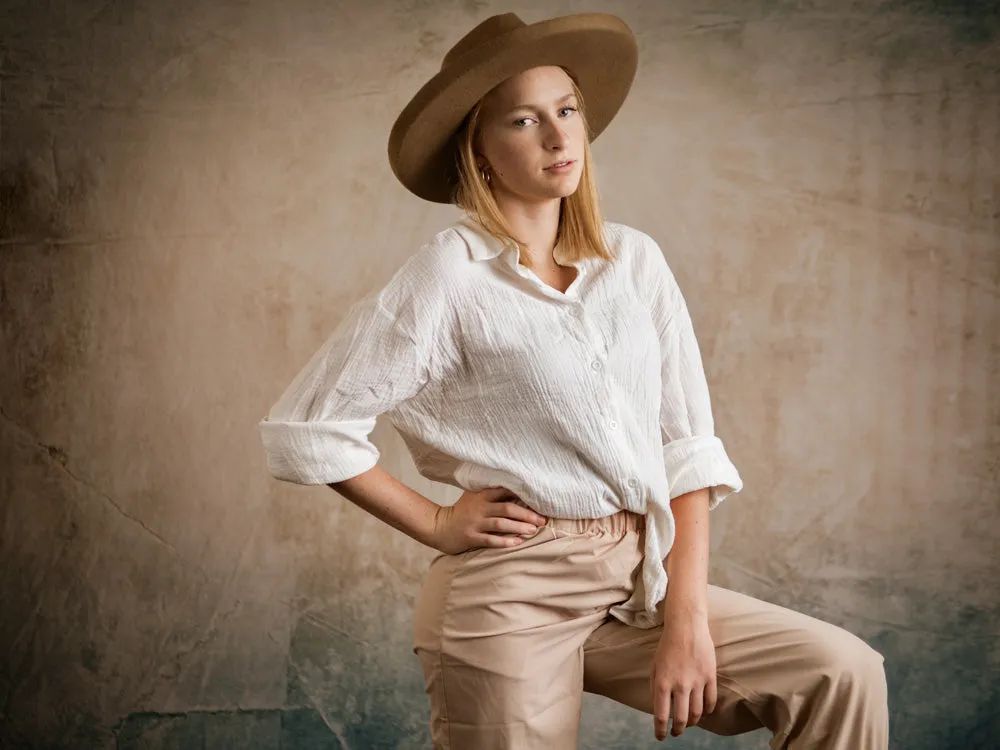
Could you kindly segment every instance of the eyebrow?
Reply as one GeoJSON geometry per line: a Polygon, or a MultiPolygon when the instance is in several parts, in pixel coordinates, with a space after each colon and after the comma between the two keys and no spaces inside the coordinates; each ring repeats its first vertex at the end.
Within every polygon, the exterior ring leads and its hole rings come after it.
{"type": "MultiPolygon", "coordinates": [[[[525,103],[526,104],[521,104],[510,107],[507,111],[508,114],[517,110],[524,109],[532,109],[536,108],[536,105],[529,104],[525,103]]],[[[575,97],[575,93],[569,92],[556,100],[556,104],[564,102],[575,97]]]]}

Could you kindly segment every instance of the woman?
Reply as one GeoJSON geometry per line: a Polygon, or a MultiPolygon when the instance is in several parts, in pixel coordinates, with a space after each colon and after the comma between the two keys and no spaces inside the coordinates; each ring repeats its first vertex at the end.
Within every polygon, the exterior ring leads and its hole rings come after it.
{"type": "Polygon", "coordinates": [[[768,727],[774,748],[887,748],[886,686],[881,656],[860,639],[833,625],[707,583],[709,511],[743,484],[714,430],[703,366],[684,299],[656,241],[636,229],[600,219],[589,145],[618,112],[632,84],[637,61],[634,35],[617,17],[585,13],[526,25],[511,13],[481,23],[450,50],[442,67],[400,114],[389,139],[390,164],[403,185],[424,200],[458,204],[465,213],[411,257],[381,291],[357,303],[260,424],[271,472],[280,479],[307,484],[325,483],[380,519],[437,550],[416,602],[414,644],[426,678],[435,748],[576,748],[582,691],[598,693],[651,714],[657,739],[695,725],[722,735],[768,727]],[[454,506],[442,508],[379,469],[369,433],[384,412],[402,435],[422,475],[466,490],[454,506]]]}

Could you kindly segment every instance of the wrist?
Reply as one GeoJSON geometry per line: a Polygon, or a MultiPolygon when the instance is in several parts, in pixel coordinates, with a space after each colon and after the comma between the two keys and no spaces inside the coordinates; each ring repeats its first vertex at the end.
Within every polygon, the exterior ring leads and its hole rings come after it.
{"type": "Polygon", "coordinates": [[[441,533],[446,523],[448,507],[433,503],[433,506],[428,508],[428,521],[426,525],[425,537],[422,541],[428,546],[441,552],[441,533]]]}
{"type": "Polygon", "coordinates": [[[664,616],[689,619],[708,618],[707,592],[673,589],[668,583],[668,588],[664,608],[664,616]]]}

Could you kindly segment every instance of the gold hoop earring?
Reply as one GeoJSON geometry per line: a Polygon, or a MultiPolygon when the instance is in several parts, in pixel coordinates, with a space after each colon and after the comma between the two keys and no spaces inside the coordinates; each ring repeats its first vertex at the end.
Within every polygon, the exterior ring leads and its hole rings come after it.
{"type": "Polygon", "coordinates": [[[486,184],[489,185],[491,181],[491,174],[489,170],[485,168],[480,168],[479,171],[481,177],[486,184]]]}

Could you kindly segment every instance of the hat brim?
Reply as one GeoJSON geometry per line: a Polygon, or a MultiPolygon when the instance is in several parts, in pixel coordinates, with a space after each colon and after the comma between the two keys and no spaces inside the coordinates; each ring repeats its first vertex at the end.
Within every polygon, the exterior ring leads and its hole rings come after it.
{"type": "Polygon", "coordinates": [[[598,12],[560,17],[518,28],[473,49],[445,67],[422,87],[401,112],[391,130],[388,149],[391,168],[402,184],[417,196],[436,203],[450,203],[458,179],[454,155],[453,136],[470,110],[482,96],[511,76],[530,68],[548,65],[562,66],[572,73],[583,96],[591,142],[604,131],[622,106],[634,80],[638,58],[635,37],[627,25],[615,16],[598,12]]]}

